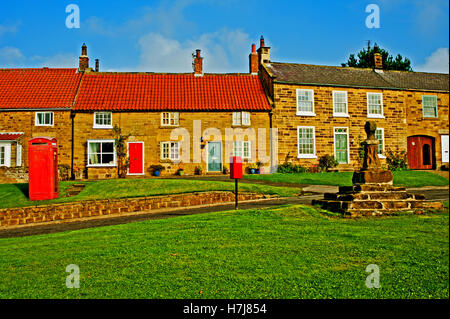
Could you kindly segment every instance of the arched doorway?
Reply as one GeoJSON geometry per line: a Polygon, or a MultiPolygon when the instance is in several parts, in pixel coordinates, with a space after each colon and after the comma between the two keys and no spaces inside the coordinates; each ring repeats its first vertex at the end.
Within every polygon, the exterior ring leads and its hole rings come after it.
{"type": "Polygon", "coordinates": [[[433,169],[434,164],[435,160],[434,143],[434,138],[429,136],[412,136],[408,138],[407,148],[408,158],[408,164],[411,169],[433,169]]]}

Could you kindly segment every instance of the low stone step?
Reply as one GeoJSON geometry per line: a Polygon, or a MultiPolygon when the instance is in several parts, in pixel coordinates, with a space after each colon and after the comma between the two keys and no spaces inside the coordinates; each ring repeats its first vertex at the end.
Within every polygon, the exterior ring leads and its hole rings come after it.
{"type": "Polygon", "coordinates": [[[349,186],[340,186],[339,189],[339,193],[342,194],[354,193],[369,192],[403,192],[407,191],[405,187],[397,187],[386,184],[355,184],[357,185],[349,186]]]}

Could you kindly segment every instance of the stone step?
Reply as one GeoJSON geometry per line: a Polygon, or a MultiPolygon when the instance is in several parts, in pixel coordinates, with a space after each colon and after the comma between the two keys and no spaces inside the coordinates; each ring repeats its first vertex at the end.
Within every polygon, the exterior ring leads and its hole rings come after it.
{"type": "Polygon", "coordinates": [[[412,199],[408,200],[373,200],[351,201],[327,200],[314,200],[312,204],[315,205],[320,205],[324,209],[337,212],[344,212],[354,210],[365,210],[388,211],[412,210],[419,209],[429,209],[436,210],[443,209],[443,204],[439,202],[434,202],[420,201],[412,199]]]}
{"type": "Polygon", "coordinates": [[[355,184],[357,185],[349,186],[340,186],[339,189],[339,193],[342,194],[356,193],[367,192],[405,192],[407,188],[403,187],[396,187],[391,185],[385,184],[355,184]]]}

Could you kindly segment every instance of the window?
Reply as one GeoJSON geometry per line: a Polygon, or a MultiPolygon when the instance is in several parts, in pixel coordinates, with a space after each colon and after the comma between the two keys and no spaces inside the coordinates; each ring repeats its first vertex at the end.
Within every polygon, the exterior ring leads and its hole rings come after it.
{"type": "Polygon", "coordinates": [[[54,116],[53,112],[36,112],[35,115],[35,126],[53,126],[54,124],[54,116]]]}
{"type": "Polygon", "coordinates": [[[306,116],[315,116],[314,111],[314,91],[312,90],[301,89],[297,89],[297,115],[306,116]]]}
{"type": "Polygon", "coordinates": [[[98,112],[94,113],[94,128],[112,128],[112,113],[110,112],[98,112]]]}
{"type": "Polygon", "coordinates": [[[164,160],[171,160],[176,161],[180,159],[180,143],[176,142],[162,142],[161,145],[161,159],[164,160]]]}
{"type": "Polygon", "coordinates": [[[233,112],[233,125],[239,126],[242,125],[249,126],[251,122],[250,119],[250,113],[248,112],[233,112]]]}
{"type": "Polygon", "coordinates": [[[347,92],[345,91],[333,91],[333,115],[336,117],[348,117],[347,96],[347,92]]]}
{"type": "Polygon", "coordinates": [[[376,132],[375,133],[375,137],[378,141],[379,142],[378,147],[378,157],[383,158],[385,158],[384,153],[384,129],[382,128],[377,128],[376,132]]]}
{"type": "Polygon", "coordinates": [[[438,117],[437,98],[437,96],[427,95],[425,95],[421,97],[423,98],[422,99],[423,117],[430,117],[434,118],[438,117]]]}
{"type": "Polygon", "coordinates": [[[238,156],[242,158],[243,159],[250,159],[251,157],[251,142],[249,141],[234,141],[233,144],[233,156],[238,156]]]}
{"type": "Polygon", "coordinates": [[[316,158],[315,153],[315,128],[313,127],[298,127],[298,158],[316,158]]]}
{"type": "Polygon", "coordinates": [[[164,112],[162,113],[161,114],[161,126],[178,126],[179,124],[179,113],[177,112],[164,112]]]}
{"type": "Polygon", "coordinates": [[[382,93],[372,93],[368,92],[367,95],[367,117],[372,118],[384,118],[383,114],[382,93]]]}
{"type": "Polygon", "coordinates": [[[116,166],[116,161],[115,144],[114,140],[89,140],[88,143],[88,166],[116,166]]]}
{"type": "Polygon", "coordinates": [[[7,167],[11,167],[11,144],[7,143],[3,144],[0,144],[0,167],[2,166],[7,167]]]}

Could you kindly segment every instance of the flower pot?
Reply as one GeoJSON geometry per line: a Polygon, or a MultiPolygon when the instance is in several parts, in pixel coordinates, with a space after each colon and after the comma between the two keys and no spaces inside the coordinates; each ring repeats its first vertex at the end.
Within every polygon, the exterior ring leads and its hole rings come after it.
{"type": "Polygon", "coordinates": [[[154,171],[153,175],[157,177],[161,176],[160,175],[160,171],[159,170],[155,170],[157,171],[154,171]]]}
{"type": "Polygon", "coordinates": [[[250,174],[255,174],[255,169],[250,169],[250,174]]]}
{"type": "Polygon", "coordinates": [[[184,170],[179,170],[178,173],[179,176],[183,176],[184,174],[184,170]]]}
{"type": "Polygon", "coordinates": [[[260,169],[256,169],[255,173],[258,174],[260,174],[260,169]]]}

